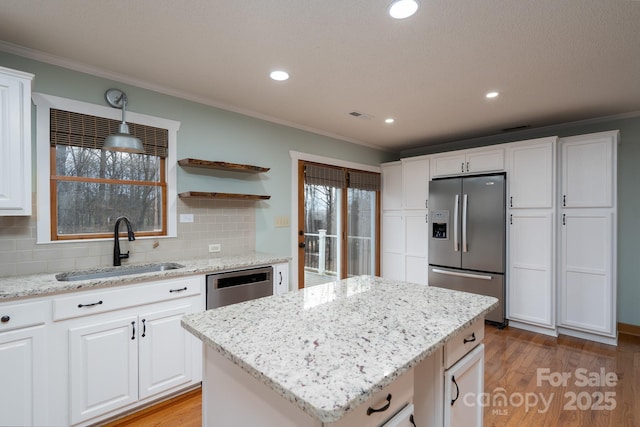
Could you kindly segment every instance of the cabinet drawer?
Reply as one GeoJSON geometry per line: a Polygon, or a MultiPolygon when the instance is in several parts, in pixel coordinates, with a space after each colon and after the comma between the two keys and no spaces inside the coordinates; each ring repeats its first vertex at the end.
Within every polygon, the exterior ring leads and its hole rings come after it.
{"type": "Polygon", "coordinates": [[[201,294],[201,289],[204,282],[204,277],[198,276],[168,280],[146,284],[136,284],[109,290],[93,291],[84,291],[76,293],[71,296],[55,298],[53,302],[53,320],[60,320],[84,316],[146,304],[201,294]]]}
{"type": "Polygon", "coordinates": [[[444,365],[445,369],[449,368],[465,355],[479,344],[481,343],[484,337],[484,319],[478,319],[446,343],[444,347],[444,365]]]}
{"type": "Polygon", "coordinates": [[[328,425],[332,427],[349,427],[353,426],[366,427],[376,427],[381,425],[391,418],[403,408],[412,402],[413,394],[413,369],[404,374],[392,383],[376,393],[370,398],[338,421],[328,425]],[[384,411],[368,413],[370,408],[374,410],[383,408],[387,405],[389,406],[384,411]]]}
{"type": "Polygon", "coordinates": [[[40,301],[36,302],[7,305],[0,307],[0,332],[21,328],[43,324],[47,321],[50,315],[49,305],[49,301],[40,301]]]}

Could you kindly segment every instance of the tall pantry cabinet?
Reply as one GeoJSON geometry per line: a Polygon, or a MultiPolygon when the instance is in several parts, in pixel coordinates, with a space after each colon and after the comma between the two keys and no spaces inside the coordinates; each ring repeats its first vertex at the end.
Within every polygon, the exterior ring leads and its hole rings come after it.
{"type": "Polygon", "coordinates": [[[558,329],[560,333],[588,338],[593,338],[606,343],[615,344],[617,335],[616,314],[616,221],[617,200],[616,193],[617,183],[616,174],[618,131],[612,131],[565,138],[560,139],[560,170],[561,182],[559,200],[560,257],[558,280],[558,329]]]}
{"type": "Polygon", "coordinates": [[[427,285],[428,243],[426,238],[428,231],[428,218],[427,214],[428,196],[428,185],[430,174],[429,156],[419,156],[381,165],[382,172],[382,276],[388,279],[405,281],[427,285]]]}

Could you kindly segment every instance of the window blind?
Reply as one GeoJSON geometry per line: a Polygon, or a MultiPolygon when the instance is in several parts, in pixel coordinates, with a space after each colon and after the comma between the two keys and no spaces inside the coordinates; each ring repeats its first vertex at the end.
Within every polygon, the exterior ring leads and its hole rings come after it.
{"type": "Polygon", "coordinates": [[[305,183],[312,185],[320,185],[329,187],[342,188],[346,186],[346,174],[344,170],[339,168],[326,167],[324,166],[313,164],[305,164],[305,183]]]}
{"type": "MultiPolygon", "coordinates": [[[[118,133],[121,121],[100,117],[55,109],[51,109],[50,120],[50,146],[63,145],[87,148],[100,149],[108,135],[118,133]]],[[[127,122],[131,134],[142,141],[146,155],[157,156],[165,159],[168,154],[168,130],[145,125],[127,122]]]]}
{"type": "Polygon", "coordinates": [[[372,191],[379,191],[381,187],[380,173],[353,171],[350,170],[348,173],[348,187],[358,189],[372,191]]]}

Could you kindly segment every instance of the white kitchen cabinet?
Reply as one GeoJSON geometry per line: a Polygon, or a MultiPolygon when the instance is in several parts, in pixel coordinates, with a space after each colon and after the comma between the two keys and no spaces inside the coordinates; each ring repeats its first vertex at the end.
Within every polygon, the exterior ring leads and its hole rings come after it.
{"type": "Polygon", "coordinates": [[[0,426],[24,426],[47,425],[46,396],[47,381],[46,356],[46,343],[45,322],[50,315],[49,305],[45,302],[33,302],[29,303],[5,304],[0,306],[0,426]]]}
{"type": "Polygon", "coordinates": [[[405,243],[404,254],[405,276],[403,280],[410,282],[428,285],[428,241],[427,237],[428,229],[428,220],[427,213],[422,211],[417,212],[407,213],[404,216],[404,227],[405,243]]]}
{"type": "Polygon", "coordinates": [[[547,333],[555,336],[554,260],[554,230],[555,216],[551,210],[532,210],[512,209],[509,215],[509,263],[508,278],[509,288],[508,293],[507,312],[510,322],[517,321],[531,324],[551,329],[547,333]]]}
{"type": "Polygon", "coordinates": [[[401,162],[397,161],[383,164],[381,164],[382,178],[382,211],[402,209],[403,201],[403,171],[401,162]]]}
{"type": "Polygon", "coordinates": [[[484,345],[480,344],[446,371],[444,383],[445,388],[444,417],[444,427],[456,427],[461,426],[470,427],[483,425],[483,407],[479,402],[479,397],[484,391],[484,345]]]}
{"type": "Polygon", "coordinates": [[[432,177],[456,175],[472,174],[496,171],[503,171],[505,167],[504,162],[504,149],[492,147],[476,149],[455,151],[432,156],[432,169],[431,167],[432,177]]]}
{"type": "Polygon", "coordinates": [[[555,194],[555,165],[556,137],[550,137],[510,144],[507,149],[507,160],[508,184],[509,190],[508,205],[509,209],[530,209],[534,208],[549,209],[554,208],[555,194]]]}
{"type": "Polygon", "coordinates": [[[428,208],[428,185],[430,178],[430,156],[420,156],[402,159],[402,183],[403,205],[404,209],[420,209],[424,210],[428,208]]]}
{"type": "Polygon", "coordinates": [[[274,285],[274,295],[277,295],[285,293],[289,291],[289,263],[281,263],[273,266],[274,272],[274,279],[273,277],[274,285]]]}
{"type": "Polygon", "coordinates": [[[615,228],[613,214],[607,210],[602,211],[592,210],[567,210],[562,215],[560,283],[560,325],[587,332],[596,332],[615,338],[615,289],[613,277],[614,260],[613,255],[615,228]]]}
{"type": "Polygon", "coordinates": [[[181,319],[186,314],[202,311],[204,307],[204,276],[170,279],[92,291],[84,291],[52,298],[53,318],[50,334],[52,341],[58,344],[49,348],[50,381],[58,386],[49,393],[50,411],[48,420],[51,425],[90,424],[95,423],[197,383],[201,380],[201,342],[181,327],[181,319]]]}
{"type": "Polygon", "coordinates": [[[404,280],[405,276],[404,265],[404,252],[405,242],[404,227],[405,219],[402,211],[382,212],[382,222],[381,229],[382,239],[381,243],[382,249],[382,265],[381,276],[387,279],[394,280],[404,280]]]}
{"type": "Polygon", "coordinates": [[[84,326],[69,328],[70,404],[71,423],[75,424],[138,401],[138,339],[136,331],[137,316],[129,316],[111,321],[102,321],[84,326]]]}
{"type": "Polygon", "coordinates": [[[613,131],[560,139],[562,192],[559,213],[560,261],[558,277],[558,320],[559,332],[612,344],[617,344],[616,305],[616,241],[617,229],[616,164],[618,131],[613,131]]]}
{"type": "Polygon", "coordinates": [[[614,200],[615,162],[614,152],[616,147],[618,131],[562,138],[561,142],[562,174],[561,180],[562,186],[561,203],[563,208],[613,207],[614,200]]]}
{"type": "Polygon", "coordinates": [[[31,194],[32,190],[31,179],[32,175],[31,166],[31,83],[34,76],[31,74],[0,67],[0,216],[21,216],[31,215],[32,209],[31,194]]]}

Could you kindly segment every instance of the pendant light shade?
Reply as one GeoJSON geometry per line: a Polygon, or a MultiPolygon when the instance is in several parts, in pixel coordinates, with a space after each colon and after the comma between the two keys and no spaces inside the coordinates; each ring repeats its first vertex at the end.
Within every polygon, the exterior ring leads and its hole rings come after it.
{"type": "Polygon", "coordinates": [[[109,89],[105,94],[105,99],[112,107],[122,109],[122,121],[120,124],[118,133],[110,135],[106,137],[102,148],[103,150],[118,151],[132,153],[144,153],[144,148],[142,142],[137,138],[131,135],[127,124],[125,120],[126,106],[128,99],[125,93],[118,89],[109,89]]]}

